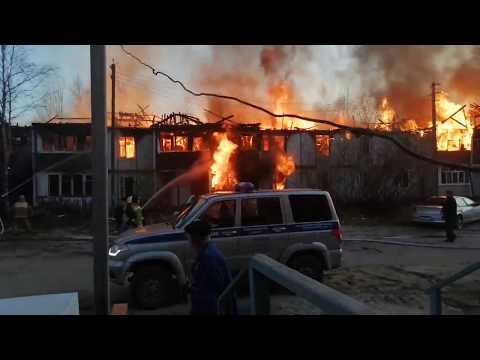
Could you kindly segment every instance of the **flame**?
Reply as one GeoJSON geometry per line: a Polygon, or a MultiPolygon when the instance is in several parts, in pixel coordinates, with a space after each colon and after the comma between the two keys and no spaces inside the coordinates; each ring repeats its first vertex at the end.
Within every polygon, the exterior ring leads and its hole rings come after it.
{"type": "MultiPolygon", "coordinates": [[[[301,115],[301,111],[292,106],[295,99],[293,88],[287,81],[283,80],[270,85],[268,92],[272,100],[272,104],[273,112],[277,114],[295,113],[301,115]]],[[[262,127],[266,128],[279,129],[297,128],[304,129],[311,127],[312,123],[300,119],[285,117],[281,117],[279,118],[271,118],[270,123],[262,121],[262,127]]]]}
{"type": "Polygon", "coordinates": [[[454,117],[446,121],[441,121],[446,118],[447,118],[460,109],[461,105],[454,103],[447,98],[447,94],[440,94],[438,98],[437,109],[437,113],[439,117],[437,121],[437,149],[440,151],[448,151],[471,150],[471,144],[473,132],[473,125],[471,121],[467,119],[463,111],[458,112],[454,117]]]}
{"type": "Polygon", "coordinates": [[[295,170],[295,163],[293,158],[291,155],[281,152],[277,155],[276,172],[276,178],[274,186],[276,190],[281,190],[285,188],[287,177],[291,175],[295,170]]]}
{"type": "Polygon", "coordinates": [[[376,129],[390,131],[392,130],[392,126],[395,115],[395,111],[393,109],[390,105],[387,98],[385,96],[382,100],[381,104],[378,111],[380,116],[375,126],[376,129]]]}
{"type": "Polygon", "coordinates": [[[213,191],[218,190],[223,190],[232,189],[237,182],[234,170],[230,163],[230,159],[233,153],[239,146],[229,140],[226,133],[214,133],[213,137],[217,140],[218,144],[213,156],[214,163],[210,166],[211,182],[211,187],[213,191]]]}

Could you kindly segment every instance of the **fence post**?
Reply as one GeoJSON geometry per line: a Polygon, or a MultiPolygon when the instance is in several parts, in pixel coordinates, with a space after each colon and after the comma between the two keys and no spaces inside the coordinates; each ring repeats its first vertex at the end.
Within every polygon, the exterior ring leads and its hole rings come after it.
{"type": "Polygon", "coordinates": [[[251,266],[249,270],[250,289],[251,303],[251,315],[270,315],[270,286],[268,278],[263,275],[257,271],[251,266]]]}
{"type": "Polygon", "coordinates": [[[430,295],[430,311],[431,315],[442,315],[442,296],[441,292],[442,290],[438,288],[434,288],[436,289],[433,289],[430,295]]]}

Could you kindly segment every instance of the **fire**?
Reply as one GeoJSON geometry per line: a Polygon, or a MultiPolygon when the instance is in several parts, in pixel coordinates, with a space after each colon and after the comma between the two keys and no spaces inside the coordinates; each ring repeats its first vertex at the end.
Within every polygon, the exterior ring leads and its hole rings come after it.
{"type": "Polygon", "coordinates": [[[473,132],[473,126],[471,121],[466,117],[464,112],[460,111],[447,121],[442,121],[450,116],[460,109],[461,105],[455,103],[449,100],[446,94],[440,94],[438,99],[437,110],[439,117],[437,121],[437,149],[441,151],[471,150],[471,144],[473,132]]]}
{"type": "Polygon", "coordinates": [[[276,171],[275,190],[281,190],[285,188],[286,181],[287,177],[291,175],[295,170],[295,163],[293,157],[283,152],[279,152],[277,156],[276,171]]]}
{"type": "MultiPolygon", "coordinates": [[[[277,114],[293,113],[302,114],[299,110],[292,107],[292,100],[295,100],[294,92],[292,86],[286,81],[280,81],[271,85],[268,92],[272,100],[273,112],[277,114]]],[[[272,118],[270,124],[262,122],[264,128],[280,129],[297,128],[305,129],[311,127],[313,123],[295,118],[281,117],[283,118],[272,118]]]]}
{"type": "Polygon", "coordinates": [[[376,124],[375,125],[375,129],[390,131],[392,130],[392,125],[394,120],[395,114],[395,112],[389,103],[387,98],[385,96],[382,100],[382,101],[378,110],[379,116],[379,117],[376,124]]]}
{"type": "Polygon", "coordinates": [[[213,136],[217,140],[218,144],[213,156],[214,163],[212,164],[210,169],[211,179],[211,186],[212,190],[232,189],[237,182],[234,170],[230,163],[230,159],[233,153],[239,146],[229,140],[226,133],[214,133],[213,136]]]}

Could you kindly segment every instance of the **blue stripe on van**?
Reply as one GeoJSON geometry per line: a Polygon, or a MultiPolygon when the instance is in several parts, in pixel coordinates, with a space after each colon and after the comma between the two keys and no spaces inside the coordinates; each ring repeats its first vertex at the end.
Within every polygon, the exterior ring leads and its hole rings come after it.
{"type": "MultiPolygon", "coordinates": [[[[329,221],[327,222],[294,224],[284,225],[272,225],[262,226],[242,227],[232,228],[223,231],[213,230],[211,238],[226,237],[250,236],[259,235],[278,234],[293,233],[315,231],[326,231],[340,228],[338,221],[329,221]],[[286,230],[279,232],[275,232],[273,228],[285,227],[286,230]]],[[[169,242],[186,241],[188,237],[183,233],[172,233],[170,234],[161,234],[138,238],[127,241],[126,244],[137,244],[160,243],[169,242]]]]}

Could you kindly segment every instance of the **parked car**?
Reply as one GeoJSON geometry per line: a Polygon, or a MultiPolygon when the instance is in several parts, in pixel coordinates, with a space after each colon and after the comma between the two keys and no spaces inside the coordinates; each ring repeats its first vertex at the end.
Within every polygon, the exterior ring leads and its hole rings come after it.
{"type": "Polygon", "coordinates": [[[256,253],[263,253],[321,282],[325,271],[341,266],[342,240],[340,225],[331,197],[328,192],[309,189],[275,191],[221,192],[201,196],[177,214],[175,223],[169,228],[158,224],[132,230],[125,233],[113,243],[109,250],[110,280],[120,285],[130,285],[133,298],[137,305],[143,308],[154,308],[173,302],[178,298],[179,290],[184,286],[194,260],[194,255],[183,229],[191,222],[198,219],[207,220],[212,226],[211,240],[218,246],[225,256],[230,269],[234,274],[246,266],[250,257],[256,253]]]}
{"type": "MultiPolygon", "coordinates": [[[[417,223],[444,224],[445,220],[443,219],[442,208],[447,196],[432,196],[422,203],[415,206],[415,209],[413,215],[413,221],[417,223]]],[[[462,228],[464,224],[480,220],[480,204],[467,197],[454,196],[457,204],[457,214],[458,218],[457,225],[458,229],[462,228]]]]}

